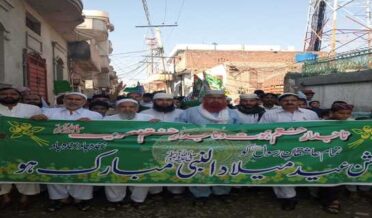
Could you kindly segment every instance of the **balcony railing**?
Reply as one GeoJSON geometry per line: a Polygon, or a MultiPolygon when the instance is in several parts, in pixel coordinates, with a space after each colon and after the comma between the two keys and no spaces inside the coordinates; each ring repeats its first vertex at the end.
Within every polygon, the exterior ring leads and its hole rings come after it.
{"type": "Polygon", "coordinates": [[[69,41],[73,41],[76,35],[74,32],[75,27],[83,22],[84,18],[82,14],[83,8],[83,4],[81,0],[26,0],[27,3],[38,13],[47,20],[48,23],[59,33],[66,39],[69,41]]]}
{"type": "Polygon", "coordinates": [[[305,62],[302,69],[302,73],[306,76],[321,75],[325,75],[335,73],[339,73],[356,72],[365,70],[372,69],[372,48],[367,48],[365,49],[357,50],[339,54],[334,58],[325,58],[319,59],[314,62],[305,62]]]}

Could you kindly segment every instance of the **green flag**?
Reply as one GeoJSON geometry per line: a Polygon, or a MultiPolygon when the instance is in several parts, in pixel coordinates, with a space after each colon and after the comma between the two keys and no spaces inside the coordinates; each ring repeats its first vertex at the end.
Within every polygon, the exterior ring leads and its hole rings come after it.
{"type": "Polygon", "coordinates": [[[220,90],[224,89],[223,84],[223,83],[222,79],[217,76],[212,75],[208,74],[205,74],[205,80],[207,81],[208,85],[211,90],[220,90]]]}

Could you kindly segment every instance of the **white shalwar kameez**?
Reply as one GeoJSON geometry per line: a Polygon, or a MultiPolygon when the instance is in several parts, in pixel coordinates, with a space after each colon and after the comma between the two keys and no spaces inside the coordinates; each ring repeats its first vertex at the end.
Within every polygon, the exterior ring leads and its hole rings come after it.
{"type": "MultiPolygon", "coordinates": [[[[277,108],[279,109],[272,110],[265,112],[260,121],[260,123],[267,123],[288,122],[309,121],[314,121],[319,120],[319,118],[317,114],[311,110],[299,108],[294,112],[293,113],[286,111],[282,108],[277,108]]],[[[288,187],[273,187],[274,193],[276,194],[277,198],[283,199],[287,199],[296,197],[296,192],[295,187],[290,187],[286,186],[288,187]]]]}
{"type": "MultiPolygon", "coordinates": [[[[39,107],[32,105],[20,103],[19,103],[15,106],[10,110],[9,110],[8,106],[6,106],[2,104],[0,104],[0,116],[4,116],[20,118],[29,118],[35,115],[41,114],[41,110],[39,107]]],[[[18,191],[20,193],[24,195],[35,195],[39,193],[40,193],[40,188],[39,184],[34,184],[30,183],[28,184],[15,184],[18,191]]],[[[6,194],[10,193],[12,186],[12,184],[0,184],[0,196],[6,194]]]]}
{"type": "MultiPolygon", "coordinates": [[[[93,198],[93,186],[89,185],[68,185],[52,184],[48,184],[47,187],[50,199],[53,200],[60,200],[68,198],[70,196],[77,200],[89,200],[93,198]]],[[[81,118],[88,118],[92,120],[101,120],[102,116],[98,113],[82,108],[75,111],[71,112],[63,106],[59,108],[52,108],[44,110],[43,114],[47,116],[49,120],[77,120],[81,118]]]]}
{"type": "MultiPolygon", "coordinates": [[[[147,109],[149,110],[142,111],[141,114],[147,114],[152,116],[156,119],[158,119],[163,122],[176,122],[176,120],[180,115],[180,114],[184,111],[180,109],[176,109],[170,112],[165,113],[163,112],[156,111],[155,109],[147,109]]],[[[186,187],[176,186],[170,186],[166,188],[173,194],[180,194],[184,192],[185,188],[186,187]]],[[[156,194],[161,192],[162,191],[162,187],[161,186],[158,186],[154,187],[150,187],[150,193],[156,194]]]]}
{"type": "MultiPolygon", "coordinates": [[[[238,114],[233,110],[229,109],[225,109],[217,113],[211,113],[204,109],[203,106],[193,107],[188,109],[183,112],[177,120],[179,122],[190,123],[198,125],[211,124],[241,124],[238,114]]],[[[196,186],[194,187],[189,187],[190,192],[192,193],[194,197],[199,198],[205,197],[209,197],[212,193],[216,195],[226,195],[230,193],[231,187],[225,186],[214,186],[210,187],[206,186],[196,186]]]]}
{"type": "MultiPolygon", "coordinates": [[[[126,194],[127,186],[105,186],[105,193],[108,201],[113,202],[119,202],[123,200],[125,198],[126,194]]],[[[131,196],[131,200],[137,203],[141,203],[144,202],[147,196],[150,187],[144,186],[131,186],[133,187],[129,187],[132,193],[131,196]]],[[[122,119],[119,114],[114,115],[105,117],[104,120],[119,121],[149,121],[153,119],[154,119],[154,117],[150,115],[137,113],[134,119],[128,120],[122,119]]]]}

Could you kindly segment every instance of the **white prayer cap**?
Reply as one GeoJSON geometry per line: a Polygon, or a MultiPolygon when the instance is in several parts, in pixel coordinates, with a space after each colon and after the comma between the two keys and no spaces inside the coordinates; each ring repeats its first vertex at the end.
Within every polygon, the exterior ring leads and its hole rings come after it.
{"type": "Polygon", "coordinates": [[[86,101],[87,100],[87,96],[85,94],[78,92],[67,92],[63,94],[65,95],[63,96],[76,95],[83,97],[86,101]]]}
{"type": "Polygon", "coordinates": [[[256,94],[241,94],[240,97],[240,99],[259,99],[258,95],[256,94]]]}
{"type": "Polygon", "coordinates": [[[301,91],[298,91],[297,96],[300,98],[306,99],[307,98],[305,94],[301,91]]]}
{"type": "Polygon", "coordinates": [[[172,99],[175,97],[171,94],[163,93],[158,93],[154,95],[153,100],[160,99],[172,99]]]}
{"type": "Polygon", "coordinates": [[[116,105],[118,105],[125,102],[130,102],[135,104],[138,105],[138,102],[136,100],[129,98],[123,98],[125,99],[121,99],[117,101],[116,100],[116,105]]]}
{"type": "Polygon", "coordinates": [[[29,92],[32,90],[30,88],[22,86],[18,87],[15,87],[15,89],[16,89],[20,92],[29,92]]]}
{"type": "Polygon", "coordinates": [[[207,90],[205,95],[225,95],[225,94],[224,90],[207,90]]]}
{"type": "Polygon", "coordinates": [[[5,86],[7,87],[2,87],[1,86],[0,91],[8,90],[12,90],[16,91],[19,95],[22,95],[21,91],[18,91],[20,90],[11,86],[5,86]]]}
{"type": "Polygon", "coordinates": [[[291,96],[295,96],[293,97],[299,98],[299,96],[297,94],[293,93],[284,93],[278,97],[278,99],[279,101],[286,97],[291,96]]]}

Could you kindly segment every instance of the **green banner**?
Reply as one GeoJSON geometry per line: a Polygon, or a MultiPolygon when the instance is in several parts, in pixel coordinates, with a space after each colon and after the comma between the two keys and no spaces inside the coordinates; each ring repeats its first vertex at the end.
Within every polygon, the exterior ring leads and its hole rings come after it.
{"type": "Polygon", "coordinates": [[[142,184],[165,185],[304,185],[365,184],[372,184],[372,171],[369,167],[372,163],[372,121],[328,121],[238,125],[209,125],[201,126],[179,123],[157,123],[122,121],[96,121],[86,122],[64,121],[34,121],[23,119],[0,117],[0,182],[72,183],[97,184],[142,184]]]}

